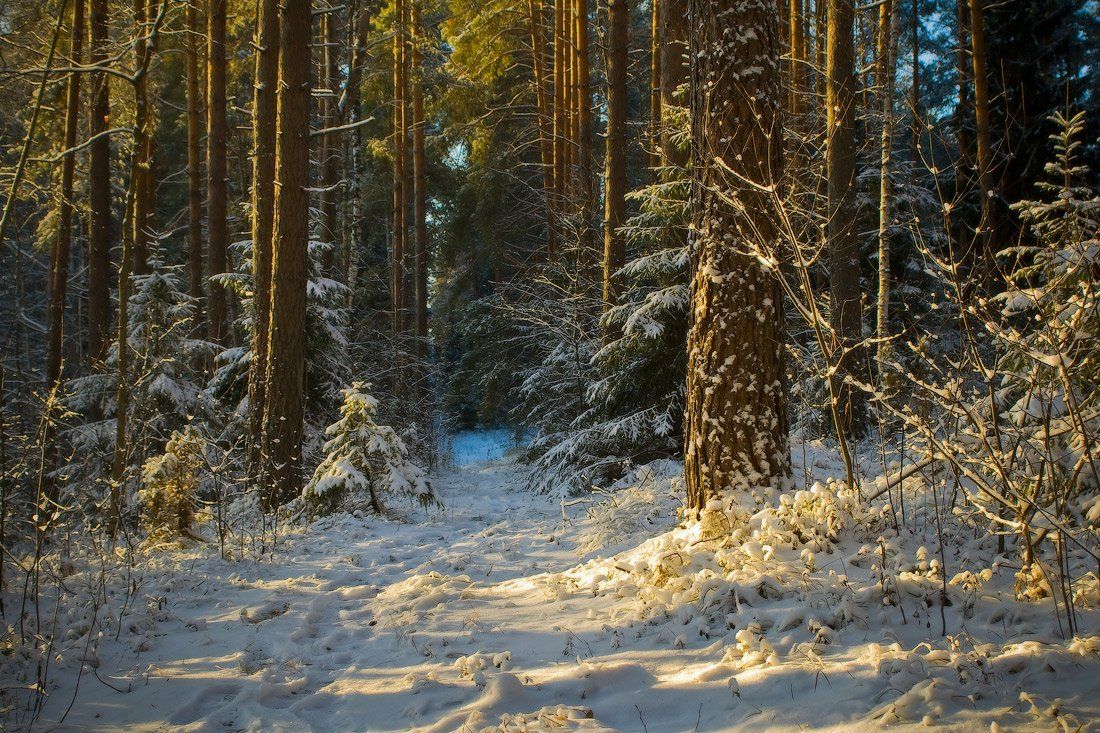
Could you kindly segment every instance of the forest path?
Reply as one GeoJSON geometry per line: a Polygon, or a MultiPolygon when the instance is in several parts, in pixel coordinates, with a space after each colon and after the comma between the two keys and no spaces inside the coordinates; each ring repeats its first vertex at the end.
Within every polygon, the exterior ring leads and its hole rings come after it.
{"type": "MultiPolygon", "coordinates": [[[[60,730],[318,730],[406,730],[426,725],[435,730],[461,729],[487,695],[477,669],[455,670],[455,659],[480,652],[489,653],[489,659],[473,658],[472,667],[497,661],[503,669],[524,659],[576,662],[566,630],[550,630],[562,608],[549,617],[543,604],[553,596],[530,579],[577,563],[574,540],[564,535],[559,501],[524,491],[522,472],[507,461],[479,462],[453,467],[434,479],[443,509],[412,512],[415,524],[343,517],[318,522],[304,534],[288,536],[275,562],[224,561],[208,553],[176,558],[173,566],[147,571],[138,605],[148,605],[118,642],[106,640],[98,655],[98,681],[87,671],[74,706],[60,730]]],[[[520,698],[485,705],[485,724],[497,722],[502,712],[524,712],[532,701],[520,698]]],[[[63,680],[41,722],[50,729],[70,697],[72,680],[63,680]]]]}

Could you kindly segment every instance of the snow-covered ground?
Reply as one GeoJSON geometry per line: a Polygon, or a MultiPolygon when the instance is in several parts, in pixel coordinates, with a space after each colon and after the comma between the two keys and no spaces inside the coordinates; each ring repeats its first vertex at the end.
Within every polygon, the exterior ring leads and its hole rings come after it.
{"type": "MultiPolygon", "coordinates": [[[[681,488],[675,464],[661,464],[626,479],[622,491],[571,504],[524,492],[522,470],[490,452],[490,461],[463,461],[435,481],[443,508],[405,522],[343,516],[322,521],[287,537],[275,561],[221,560],[212,548],[157,553],[138,565],[139,595],[120,626],[106,619],[90,644],[76,631],[50,670],[51,691],[36,728],[70,731],[435,731],[526,730],[641,731],[870,730],[932,725],[949,730],[1094,729],[1100,709],[1100,627],[1095,610],[1079,616],[1079,639],[1062,642],[1049,600],[1023,604],[1011,599],[1011,569],[953,582],[942,618],[936,555],[918,546],[924,540],[887,531],[885,516],[823,486],[787,497],[778,509],[746,514],[733,543],[709,543],[698,526],[677,529],[675,511],[681,488]],[[64,725],[57,724],[72,700],[83,648],[87,662],[64,725]],[[858,532],[881,532],[882,543],[854,534],[858,532]]],[[[949,579],[959,573],[969,548],[963,543],[948,557],[949,579]]],[[[17,709],[7,725],[19,727],[17,709]]]]}

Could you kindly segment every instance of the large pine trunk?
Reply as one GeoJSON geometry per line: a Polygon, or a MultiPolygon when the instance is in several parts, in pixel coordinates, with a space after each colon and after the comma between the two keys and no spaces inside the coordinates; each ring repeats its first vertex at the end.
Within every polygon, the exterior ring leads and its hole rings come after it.
{"type": "Polygon", "coordinates": [[[774,200],[757,186],[771,186],[781,178],[782,157],[779,28],[774,5],[726,0],[697,0],[693,6],[691,37],[692,81],[691,114],[694,149],[692,211],[694,230],[685,428],[685,468],[688,512],[698,516],[712,499],[733,490],[776,484],[790,473],[783,368],[784,341],[782,293],[774,276],[762,268],[754,252],[768,253],[775,247],[774,200]]]}
{"type": "MultiPolygon", "coordinates": [[[[627,74],[629,13],[628,0],[611,0],[608,7],[607,62],[607,128],[605,154],[604,247],[603,268],[603,302],[605,311],[618,303],[622,289],[621,279],[617,274],[625,263],[625,247],[624,236],[620,229],[625,222],[626,160],[626,123],[628,104],[627,74]]],[[[609,331],[604,334],[605,340],[614,337],[615,332],[609,331]]]]}
{"type": "Polygon", "coordinates": [[[261,0],[257,7],[255,85],[253,109],[253,178],[251,195],[252,211],[251,231],[254,286],[251,342],[252,358],[249,369],[248,392],[249,396],[250,462],[253,467],[259,467],[266,396],[266,375],[268,359],[268,335],[271,301],[272,237],[275,191],[275,164],[279,37],[278,0],[261,0]]]}
{"type": "Polygon", "coordinates": [[[311,0],[280,0],[279,88],[278,92],[271,304],[263,449],[265,468],[263,476],[269,490],[268,501],[275,506],[299,494],[301,486],[301,458],[304,408],[306,295],[308,272],[310,112],[310,34],[302,31],[311,27],[311,0]]]}
{"type": "MultiPolygon", "coordinates": [[[[65,155],[61,164],[61,184],[58,214],[58,230],[51,258],[47,315],[47,354],[45,374],[47,389],[55,386],[61,378],[65,310],[71,246],[75,160],[76,154],[71,152],[65,155]]],[[[76,146],[80,105],[80,74],[70,72],[68,81],[63,149],[68,152],[76,146]]],[[[69,57],[72,66],[80,66],[82,61],[84,21],[84,0],[74,0],[71,20],[69,57]]]]}
{"type": "MultiPolygon", "coordinates": [[[[105,357],[110,324],[111,290],[111,246],[113,226],[111,184],[111,151],[110,136],[106,134],[110,124],[110,115],[108,73],[100,72],[92,75],[89,133],[92,139],[89,149],[88,177],[89,181],[89,238],[86,286],[87,292],[87,356],[95,364],[105,357]]],[[[109,43],[109,21],[107,0],[91,0],[89,18],[90,42],[89,61],[95,67],[106,63],[109,43]]]]}
{"type": "MultiPolygon", "coordinates": [[[[226,146],[227,142],[226,61],[226,0],[209,0],[207,10],[207,223],[208,276],[213,277],[227,271],[228,207],[226,146]]],[[[223,343],[226,333],[226,290],[220,283],[210,282],[208,300],[209,338],[216,343],[223,343]]]]}
{"type": "Polygon", "coordinates": [[[855,83],[852,0],[829,0],[826,75],[827,174],[828,202],[827,233],[831,302],[831,325],[837,341],[835,345],[839,370],[832,387],[844,435],[859,436],[863,429],[863,407],[860,393],[843,379],[848,372],[861,379],[859,344],[862,337],[863,313],[860,280],[859,245],[855,230],[856,208],[855,193],[856,150],[855,137],[855,83]]]}

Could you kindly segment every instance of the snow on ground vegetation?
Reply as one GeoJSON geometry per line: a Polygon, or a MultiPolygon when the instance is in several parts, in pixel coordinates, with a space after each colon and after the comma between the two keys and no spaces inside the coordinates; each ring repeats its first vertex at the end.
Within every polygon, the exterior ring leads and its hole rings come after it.
{"type": "Polygon", "coordinates": [[[678,464],[663,461],[634,470],[615,485],[572,502],[526,492],[524,471],[494,452],[506,439],[469,438],[455,466],[434,480],[443,508],[411,509],[401,518],[337,515],[286,533],[274,558],[220,557],[214,545],[141,553],[134,562],[86,555],[59,566],[61,604],[44,595],[38,608],[21,608],[25,624],[37,614],[56,619],[57,642],[46,651],[40,641],[17,642],[18,596],[5,597],[7,631],[0,668],[8,729],[24,729],[37,711],[36,729],[62,731],[640,731],[876,730],[934,727],[946,730],[1096,730],[1100,704],[1100,620],[1095,569],[1074,568],[1078,636],[1066,639],[1049,586],[1019,598],[1014,561],[996,556],[995,542],[954,516],[937,526],[930,481],[908,480],[905,522],[881,502],[868,505],[834,478],[837,463],[823,450],[810,451],[790,490],[714,506],[704,522],[681,526],[676,513],[683,490],[678,464]],[[46,679],[42,710],[34,711],[27,687],[46,679]],[[98,582],[105,565],[111,580],[98,582]]]}

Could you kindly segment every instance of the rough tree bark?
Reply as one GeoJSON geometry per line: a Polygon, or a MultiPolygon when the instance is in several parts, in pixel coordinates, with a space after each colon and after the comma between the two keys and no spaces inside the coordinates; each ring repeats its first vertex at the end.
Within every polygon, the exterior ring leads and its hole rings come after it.
{"type": "Polygon", "coordinates": [[[833,389],[844,432],[849,436],[861,435],[864,427],[862,393],[848,385],[843,379],[846,373],[859,374],[861,358],[857,347],[861,339],[863,318],[860,279],[859,248],[855,228],[855,174],[856,162],[854,93],[855,83],[852,0],[829,0],[826,75],[827,176],[828,204],[827,235],[831,302],[831,324],[836,340],[838,373],[833,380],[833,389]]]}
{"type": "MultiPolygon", "coordinates": [[[[603,266],[603,305],[605,312],[618,303],[622,290],[621,278],[616,274],[625,265],[625,240],[620,228],[625,222],[626,163],[625,159],[628,98],[628,43],[629,11],[628,0],[610,0],[608,7],[607,60],[607,127],[605,149],[604,249],[603,266]]],[[[605,329],[605,342],[617,336],[615,331],[605,329]]]]}
{"type": "MultiPolygon", "coordinates": [[[[204,274],[202,216],[202,110],[203,102],[201,81],[203,37],[197,4],[199,0],[194,0],[187,5],[186,12],[187,37],[185,46],[187,50],[186,73],[187,97],[187,166],[188,188],[188,256],[189,288],[190,295],[201,305],[204,301],[203,278],[204,274]]],[[[204,316],[201,307],[196,316],[196,324],[202,324],[204,316]]]]}
{"type": "Polygon", "coordinates": [[[282,0],[279,4],[279,59],[273,236],[272,282],[265,412],[262,455],[265,468],[262,475],[269,492],[266,498],[270,505],[278,505],[296,496],[301,488],[301,459],[304,403],[305,361],[304,349],[308,266],[309,214],[310,89],[310,34],[301,31],[311,26],[311,0],[282,0]]]}
{"type": "Polygon", "coordinates": [[[661,19],[660,14],[661,0],[651,0],[650,42],[651,56],[650,80],[649,121],[648,131],[649,161],[650,166],[654,167],[660,164],[661,91],[662,44],[661,39],[661,19]]]}
{"type": "Polygon", "coordinates": [[[981,244],[980,256],[982,260],[983,279],[988,286],[995,268],[995,257],[993,235],[995,229],[994,212],[996,193],[996,183],[993,170],[991,139],[988,77],[987,79],[983,0],[970,0],[970,29],[973,72],[974,100],[977,140],[977,173],[981,213],[978,231],[981,244]]]}
{"type": "Polygon", "coordinates": [[[769,250],[776,237],[771,198],[757,187],[774,185],[781,177],[782,141],[779,29],[774,5],[726,0],[696,0],[693,5],[691,37],[692,81],[691,115],[694,149],[692,212],[695,234],[693,252],[685,428],[685,466],[688,511],[698,517],[711,499],[735,490],[776,483],[790,472],[783,370],[784,343],[782,294],[773,275],[762,268],[752,251],[769,250]]]}
{"type": "MultiPolygon", "coordinates": [[[[61,162],[61,181],[58,209],[58,231],[51,257],[47,317],[47,355],[45,373],[47,390],[52,389],[60,382],[62,371],[62,349],[64,337],[64,323],[72,234],[75,152],[66,153],[61,162]]],[[[80,102],[80,73],[70,72],[68,80],[63,150],[71,151],[77,143],[80,102]]],[[[84,0],[73,0],[72,15],[69,38],[69,63],[75,67],[80,66],[82,61],[85,7],[84,0]]]]}
{"type": "Polygon", "coordinates": [[[661,108],[663,117],[661,133],[661,148],[662,160],[665,165],[686,166],[690,153],[685,149],[678,149],[672,140],[669,117],[674,107],[684,107],[685,101],[678,91],[687,81],[689,72],[687,53],[688,47],[688,3],[684,0],[660,0],[660,10],[662,17],[663,39],[661,51],[661,108]]]}
{"type": "MultiPolygon", "coordinates": [[[[208,0],[207,11],[207,145],[206,153],[207,173],[207,233],[208,277],[212,278],[227,271],[228,207],[226,147],[227,141],[226,60],[226,0],[208,0]]],[[[208,282],[208,336],[214,343],[223,343],[226,335],[226,290],[220,283],[208,282]]]]}
{"type": "Polygon", "coordinates": [[[279,39],[278,0],[259,0],[256,30],[255,86],[253,108],[253,177],[251,195],[252,220],[251,225],[254,286],[253,297],[252,359],[249,369],[249,383],[250,465],[259,471],[261,458],[263,423],[266,401],[266,378],[268,359],[268,333],[271,301],[272,236],[275,193],[275,164],[279,39]]]}
{"type": "Polygon", "coordinates": [[[878,38],[878,69],[882,116],[880,159],[880,184],[878,246],[877,342],[877,359],[880,375],[889,356],[889,312],[891,281],[891,260],[890,233],[894,192],[891,178],[894,118],[893,112],[895,73],[893,25],[894,21],[893,0],[884,0],[879,9],[878,38]]]}
{"type": "Polygon", "coordinates": [[[423,85],[423,56],[421,47],[423,36],[418,4],[413,0],[412,7],[412,53],[411,62],[413,78],[412,90],[413,182],[414,238],[414,283],[415,297],[414,320],[416,339],[416,354],[422,363],[427,358],[428,332],[428,235],[426,218],[427,210],[427,190],[423,85]]]}
{"type": "MultiPolygon", "coordinates": [[[[110,115],[108,73],[100,72],[92,75],[89,131],[93,139],[89,151],[88,175],[89,185],[89,236],[87,266],[87,355],[93,364],[101,361],[105,356],[110,318],[111,262],[110,256],[113,222],[111,203],[111,150],[110,137],[106,133],[110,126],[110,115]]],[[[109,39],[108,0],[91,0],[89,18],[90,43],[89,60],[92,65],[106,64],[109,39]]]]}

